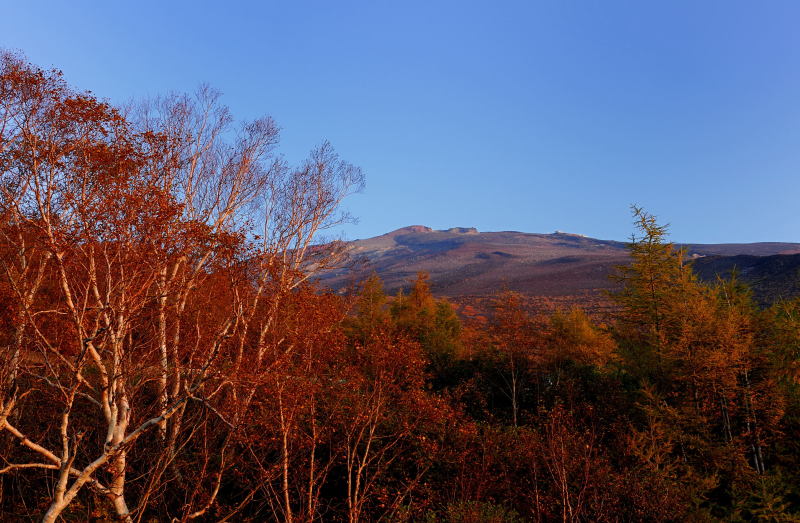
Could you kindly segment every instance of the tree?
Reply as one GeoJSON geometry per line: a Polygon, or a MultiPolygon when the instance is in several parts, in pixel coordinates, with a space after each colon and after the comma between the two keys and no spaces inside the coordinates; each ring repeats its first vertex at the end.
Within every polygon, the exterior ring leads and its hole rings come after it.
{"type": "Polygon", "coordinates": [[[500,376],[504,386],[501,388],[511,404],[513,426],[518,426],[521,397],[524,390],[526,378],[530,367],[535,367],[541,358],[533,332],[533,326],[529,317],[522,307],[519,294],[508,292],[500,297],[495,304],[494,313],[489,328],[491,342],[496,349],[500,360],[497,364],[500,376]]]}
{"type": "Polygon", "coordinates": [[[380,277],[374,272],[363,282],[358,294],[355,306],[356,310],[354,316],[349,323],[349,329],[352,336],[358,338],[362,343],[366,343],[374,334],[382,329],[390,321],[387,305],[387,300],[380,277]]]}
{"type": "Polygon", "coordinates": [[[579,365],[603,368],[616,358],[616,348],[614,341],[608,333],[594,325],[584,311],[576,308],[566,312],[558,312],[552,315],[550,319],[544,358],[549,365],[558,366],[569,360],[579,365]]]}
{"type": "Polygon", "coordinates": [[[664,369],[664,348],[681,317],[681,307],[699,291],[694,274],[685,260],[685,251],[666,241],[667,226],[657,224],[656,217],[633,205],[632,210],[639,235],[632,235],[630,246],[631,264],[617,267],[618,273],[612,277],[623,287],[611,296],[622,309],[616,327],[625,333],[620,337],[626,341],[623,351],[636,351],[629,360],[637,365],[636,373],[653,378],[664,369]]]}
{"type": "MultiPolygon", "coordinates": [[[[118,518],[128,521],[141,514],[169,463],[199,435],[184,420],[191,402],[233,429],[246,418],[253,392],[242,388],[245,365],[252,374],[263,370],[270,356],[292,349],[270,336],[279,320],[280,305],[307,278],[309,269],[324,267],[332,252],[312,245],[315,234],[344,218],[336,213],[340,200],[363,183],[360,170],[339,158],[327,142],[316,148],[302,166],[291,170],[273,156],[278,130],[268,117],[245,124],[230,143],[230,117],[215,92],[203,87],[195,97],[172,97],[144,107],[134,119],[87,94],[73,91],[56,71],[42,71],[14,55],[3,54],[0,75],[0,146],[5,282],[19,299],[12,321],[15,341],[5,368],[0,427],[40,459],[9,464],[3,471],[55,471],[54,495],[44,519],[53,522],[86,487],[110,502],[118,518]],[[127,479],[131,450],[156,428],[162,436],[141,463],[150,479],[132,502],[127,479]],[[56,414],[51,426],[38,426],[23,407],[23,399],[44,390],[56,414]],[[210,290],[216,298],[205,311],[195,307],[210,290]],[[264,225],[254,229],[248,215],[261,216],[264,225]]],[[[189,519],[203,515],[214,501],[226,464],[223,458],[212,477],[211,496],[203,505],[182,508],[189,519]]]]}
{"type": "Polygon", "coordinates": [[[653,217],[640,209],[633,208],[642,236],[631,244],[632,264],[620,271],[623,288],[615,297],[622,307],[616,333],[624,366],[640,382],[642,389],[641,407],[646,416],[645,427],[634,430],[632,452],[650,463],[663,478],[679,481],[690,496],[696,510],[709,510],[718,516],[726,514],[731,505],[726,501],[719,501],[766,471],[766,442],[774,437],[783,409],[783,401],[764,355],[757,342],[757,314],[748,294],[735,280],[719,282],[711,287],[698,282],[685,262],[683,253],[664,241],[665,227],[658,225],[653,217]],[[764,397],[772,397],[771,403],[764,402],[764,397]]]}
{"type": "Polygon", "coordinates": [[[461,349],[460,339],[461,323],[451,304],[444,299],[437,299],[432,295],[429,283],[429,274],[420,271],[412,284],[412,288],[407,296],[399,293],[391,305],[390,312],[398,330],[410,336],[419,342],[430,360],[435,375],[444,376],[447,369],[458,355],[461,349]]]}

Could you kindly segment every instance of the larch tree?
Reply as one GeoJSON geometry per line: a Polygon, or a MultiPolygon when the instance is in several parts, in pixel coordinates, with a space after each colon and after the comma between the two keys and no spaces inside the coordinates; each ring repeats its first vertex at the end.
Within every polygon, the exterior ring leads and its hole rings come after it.
{"type": "Polygon", "coordinates": [[[765,361],[757,341],[756,312],[747,295],[735,281],[720,281],[715,286],[698,282],[683,252],[665,241],[666,227],[657,224],[655,218],[638,208],[633,209],[642,235],[631,244],[632,264],[622,268],[618,278],[624,288],[614,297],[622,308],[616,328],[623,367],[642,384],[641,408],[647,419],[646,427],[633,430],[631,450],[666,478],[681,483],[698,511],[713,490],[738,488],[766,472],[766,443],[775,432],[783,407],[769,366],[765,361]],[[762,402],[766,395],[778,400],[770,404],[762,402]]]}

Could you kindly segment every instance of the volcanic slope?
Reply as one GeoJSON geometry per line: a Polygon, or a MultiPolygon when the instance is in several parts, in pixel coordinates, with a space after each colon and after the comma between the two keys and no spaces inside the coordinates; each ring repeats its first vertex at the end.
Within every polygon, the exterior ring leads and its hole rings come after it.
{"type": "MultiPolygon", "coordinates": [[[[347,288],[375,272],[383,279],[386,290],[391,293],[407,286],[419,270],[429,273],[433,291],[438,295],[454,298],[468,296],[492,296],[504,290],[512,290],[528,296],[564,297],[602,294],[601,290],[614,288],[614,284],[609,278],[616,266],[629,263],[627,243],[593,238],[562,232],[547,234],[525,233],[516,231],[480,232],[473,228],[458,227],[445,230],[434,230],[426,226],[416,225],[396,230],[377,237],[350,242],[347,247],[353,264],[351,268],[327,273],[321,277],[321,284],[337,289],[347,288]]],[[[743,244],[685,245],[690,257],[765,256],[800,253],[800,243],[764,243],[743,244]]]]}

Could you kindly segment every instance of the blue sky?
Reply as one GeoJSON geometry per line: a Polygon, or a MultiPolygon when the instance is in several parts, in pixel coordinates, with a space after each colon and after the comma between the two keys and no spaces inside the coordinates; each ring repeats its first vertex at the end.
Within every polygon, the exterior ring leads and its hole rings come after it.
{"type": "Polygon", "coordinates": [[[236,117],[246,119],[269,113],[282,127],[282,151],[295,162],[322,139],[329,139],[344,158],[365,168],[367,189],[346,204],[360,222],[341,231],[349,238],[363,238],[415,223],[433,227],[474,226],[481,230],[570,231],[608,239],[626,239],[632,230],[628,204],[637,203],[671,224],[673,240],[687,242],[800,241],[800,2],[555,0],[551,2],[387,1],[202,2],[162,1],[117,2],[0,0],[0,47],[22,50],[36,65],[60,67],[71,84],[116,102],[171,91],[188,91],[205,81],[222,90],[236,117]]]}

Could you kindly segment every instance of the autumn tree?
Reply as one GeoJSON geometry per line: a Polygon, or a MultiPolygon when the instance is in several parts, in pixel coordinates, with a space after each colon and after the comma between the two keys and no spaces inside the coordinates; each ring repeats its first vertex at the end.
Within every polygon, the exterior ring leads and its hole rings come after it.
{"type": "MultiPolygon", "coordinates": [[[[197,433],[183,421],[190,402],[234,429],[245,417],[253,392],[239,389],[244,365],[255,374],[289,346],[271,335],[283,299],[307,278],[309,269],[324,267],[331,252],[312,245],[314,234],[339,221],[338,202],[362,183],[361,171],[340,159],[325,142],[299,168],[289,168],[273,155],[278,130],[269,118],[244,124],[229,143],[231,118],[214,91],[204,88],[193,97],[169,97],[129,119],[109,105],[68,87],[58,72],[40,70],[14,55],[4,54],[0,79],[2,138],[2,205],[5,281],[19,299],[12,319],[15,340],[6,368],[0,427],[40,459],[8,464],[2,471],[55,471],[54,494],[44,520],[54,521],[86,487],[109,502],[118,517],[126,521],[142,514],[156,482],[137,489],[135,502],[127,488],[130,453],[149,431],[159,430],[161,442],[152,449],[149,479],[157,479],[197,433]],[[36,427],[21,399],[46,389],[56,413],[51,426],[36,427]],[[218,298],[211,308],[201,312],[188,306],[210,290],[218,298]],[[261,217],[263,225],[254,229],[250,216],[261,217]],[[43,432],[27,434],[25,427],[43,432]]],[[[186,518],[200,517],[212,505],[226,466],[224,458],[213,473],[208,501],[184,507],[186,518]]]]}
{"type": "Polygon", "coordinates": [[[774,388],[774,380],[757,341],[756,312],[746,291],[735,281],[721,281],[711,286],[698,283],[684,257],[684,253],[664,240],[666,229],[656,223],[655,218],[638,208],[633,209],[641,235],[631,246],[632,264],[621,271],[622,291],[615,296],[622,308],[616,334],[621,347],[624,366],[641,381],[643,396],[642,407],[647,417],[645,429],[634,433],[636,443],[631,448],[637,455],[653,464],[661,473],[680,481],[691,495],[695,510],[715,511],[729,509],[713,507],[720,496],[751,482],[753,477],[766,472],[766,442],[774,435],[783,410],[781,397],[774,388]],[[770,404],[762,401],[768,396],[774,398],[770,404]]]}
{"type": "Polygon", "coordinates": [[[502,383],[501,389],[511,404],[511,420],[514,427],[518,426],[522,397],[528,384],[528,374],[536,369],[541,362],[541,353],[532,320],[522,307],[519,295],[507,292],[498,299],[494,306],[494,314],[489,325],[490,342],[496,351],[498,374],[502,383]]]}
{"type": "Polygon", "coordinates": [[[387,297],[384,290],[382,279],[374,272],[360,286],[355,302],[355,310],[353,316],[348,323],[348,330],[352,336],[360,339],[362,343],[366,343],[377,332],[381,331],[390,320],[387,297]]]}
{"type": "Polygon", "coordinates": [[[621,284],[621,290],[612,296],[623,309],[618,321],[618,328],[626,330],[624,340],[631,340],[630,344],[622,347],[623,351],[637,351],[628,361],[635,361],[638,368],[635,372],[653,377],[664,367],[664,347],[675,321],[680,317],[680,311],[676,309],[698,291],[694,275],[685,259],[685,251],[666,241],[667,226],[658,224],[656,217],[633,205],[632,210],[638,235],[633,234],[630,244],[631,264],[618,267],[618,273],[611,277],[621,284]]]}
{"type": "Polygon", "coordinates": [[[399,293],[391,304],[390,313],[398,329],[416,339],[422,346],[436,374],[444,376],[447,368],[458,355],[461,349],[460,339],[461,323],[452,306],[447,300],[435,298],[431,292],[428,273],[420,272],[414,281],[408,294],[399,293]]]}

